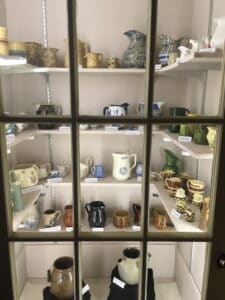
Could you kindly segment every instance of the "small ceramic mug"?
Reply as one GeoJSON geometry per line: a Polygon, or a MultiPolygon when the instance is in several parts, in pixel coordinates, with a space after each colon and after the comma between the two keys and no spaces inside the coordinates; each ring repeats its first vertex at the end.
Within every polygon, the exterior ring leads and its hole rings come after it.
{"type": "Polygon", "coordinates": [[[104,178],[104,166],[102,165],[96,165],[92,167],[91,170],[92,173],[94,177],[99,178],[104,178]]]}
{"type": "Polygon", "coordinates": [[[108,68],[118,68],[119,66],[119,59],[114,57],[109,57],[108,60],[108,68]]]}
{"type": "Polygon", "coordinates": [[[46,227],[51,227],[56,225],[61,216],[61,211],[56,211],[52,209],[47,209],[49,210],[45,210],[43,214],[43,225],[46,227]]]}
{"type": "Polygon", "coordinates": [[[195,193],[204,193],[204,191],[205,183],[203,181],[197,180],[188,180],[187,183],[187,187],[190,192],[195,193]]]}
{"type": "Polygon", "coordinates": [[[113,213],[112,220],[115,227],[121,228],[128,227],[130,224],[130,216],[128,211],[126,210],[115,210],[113,213]]]}
{"type": "Polygon", "coordinates": [[[164,170],[166,171],[161,171],[160,174],[160,178],[162,181],[165,188],[167,187],[166,184],[166,182],[165,182],[167,178],[170,178],[174,176],[175,174],[175,172],[171,170],[164,170]]]}
{"type": "Polygon", "coordinates": [[[71,168],[70,165],[57,165],[56,168],[59,172],[61,177],[66,177],[69,173],[71,168]]]}

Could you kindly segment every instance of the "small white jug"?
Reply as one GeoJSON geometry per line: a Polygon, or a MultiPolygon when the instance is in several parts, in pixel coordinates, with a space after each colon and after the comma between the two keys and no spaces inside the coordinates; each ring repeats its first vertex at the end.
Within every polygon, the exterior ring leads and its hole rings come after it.
{"type": "Polygon", "coordinates": [[[131,174],[132,169],[134,169],[136,165],[137,160],[137,156],[136,154],[122,153],[112,153],[113,159],[113,170],[112,175],[114,179],[122,181],[125,180],[129,179],[131,174]],[[132,156],[134,158],[134,162],[132,166],[131,164],[131,160],[132,156]]]}

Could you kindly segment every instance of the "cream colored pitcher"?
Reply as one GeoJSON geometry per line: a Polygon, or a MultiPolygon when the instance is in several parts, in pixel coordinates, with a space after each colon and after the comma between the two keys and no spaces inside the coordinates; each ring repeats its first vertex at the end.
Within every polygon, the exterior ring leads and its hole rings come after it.
{"type": "Polygon", "coordinates": [[[137,156],[136,154],[122,153],[112,153],[113,159],[113,171],[112,175],[114,179],[122,181],[130,178],[132,169],[134,169],[136,165],[137,160],[137,156]],[[131,165],[131,160],[133,157],[134,161],[133,165],[131,165]]]}
{"type": "MultiPolygon", "coordinates": [[[[80,41],[82,40],[77,40],[77,61],[78,65],[79,65],[83,67],[85,66],[85,56],[88,52],[88,48],[89,48],[87,43],[80,41]]],[[[64,67],[68,68],[69,66],[69,46],[68,39],[64,39],[65,47],[64,65],[64,67]]]]}
{"type": "Polygon", "coordinates": [[[85,55],[85,58],[87,58],[87,68],[98,68],[100,65],[102,61],[103,55],[99,53],[90,52],[85,55]]]}

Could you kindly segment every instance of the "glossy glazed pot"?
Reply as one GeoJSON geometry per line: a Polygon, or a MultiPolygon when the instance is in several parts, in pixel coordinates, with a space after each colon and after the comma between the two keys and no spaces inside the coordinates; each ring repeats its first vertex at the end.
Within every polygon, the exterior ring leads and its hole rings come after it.
{"type": "Polygon", "coordinates": [[[64,257],[60,257],[54,261],[53,267],[49,270],[48,271],[47,276],[48,280],[51,284],[50,290],[53,295],[59,299],[68,299],[72,297],[74,293],[73,271],[73,258],[68,256],[62,256],[64,257]]]}
{"type": "Polygon", "coordinates": [[[72,205],[66,205],[64,209],[63,224],[64,222],[65,227],[72,227],[73,225],[73,209],[72,205]]]}
{"type": "Polygon", "coordinates": [[[88,217],[89,225],[91,228],[96,227],[102,227],[104,228],[106,220],[105,205],[102,201],[94,201],[90,203],[86,203],[85,208],[88,214],[88,217]]]}

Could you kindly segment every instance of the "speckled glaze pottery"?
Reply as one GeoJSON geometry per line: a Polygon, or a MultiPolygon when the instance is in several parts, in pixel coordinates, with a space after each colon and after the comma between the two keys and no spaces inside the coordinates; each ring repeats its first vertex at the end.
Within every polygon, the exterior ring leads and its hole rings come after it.
{"type": "Polygon", "coordinates": [[[128,47],[123,54],[122,61],[125,68],[143,68],[145,67],[146,57],[146,35],[136,30],[130,30],[124,33],[124,35],[126,35],[130,41],[130,43],[128,47]]]}

